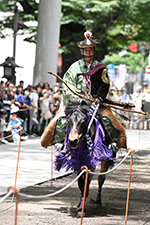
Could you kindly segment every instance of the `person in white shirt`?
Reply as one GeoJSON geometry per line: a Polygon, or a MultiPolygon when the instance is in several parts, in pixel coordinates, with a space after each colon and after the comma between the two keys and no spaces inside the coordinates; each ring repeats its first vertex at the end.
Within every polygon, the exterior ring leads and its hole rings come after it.
{"type": "Polygon", "coordinates": [[[38,96],[37,92],[36,87],[32,86],[30,86],[30,94],[29,96],[31,100],[31,104],[32,108],[29,109],[30,117],[30,121],[29,128],[30,134],[37,134],[38,121],[37,118],[38,102],[38,96]]]}
{"type": "Polygon", "coordinates": [[[141,111],[142,109],[142,100],[145,94],[145,93],[142,92],[142,88],[139,84],[136,88],[136,91],[133,93],[132,98],[134,105],[135,103],[135,109],[134,107],[135,111],[141,111]]]}
{"type": "Polygon", "coordinates": [[[52,112],[51,114],[50,109],[49,107],[51,98],[50,95],[51,95],[49,91],[47,89],[43,89],[42,91],[42,95],[44,96],[40,97],[40,106],[42,113],[43,120],[41,126],[39,134],[42,135],[45,125],[49,123],[52,118],[52,112]]]}

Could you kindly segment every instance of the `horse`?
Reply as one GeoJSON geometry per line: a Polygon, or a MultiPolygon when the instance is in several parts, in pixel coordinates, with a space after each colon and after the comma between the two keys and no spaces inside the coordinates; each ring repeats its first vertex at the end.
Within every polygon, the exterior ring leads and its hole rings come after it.
{"type": "MultiPolygon", "coordinates": [[[[98,162],[101,162],[101,167],[100,172],[106,172],[110,166],[115,162],[116,153],[116,149],[109,149],[108,144],[105,137],[106,135],[106,130],[105,133],[103,127],[97,118],[95,117],[89,129],[87,129],[90,119],[91,121],[92,114],[90,114],[91,102],[86,100],[80,99],[69,99],[66,105],[65,110],[65,114],[68,122],[66,130],[66,134],[63,146],[61,150],[56,155],[55,165],[55,169],[60,170],[61,168],[72,169],[78,174],[81,172],[81,166],[87,166],[89,170],[94,171],[98,162]]],[[[119,133],[117,143],[117,150],[122,147],[126,148],[126,137],[124,131],[125,129],[119,123],[117,124],[116,118],[109,109],[101,106],[98,112],[105,116],[108,115],[115,125],[118,126],[119,133]]],[[[78,185],[80,192],[80,199],[79,203],[77,207],[77,216],[81,215],[83,200],[84,189],[85,177],[85,173],[79,177],[78,181],[78,185]]],[[[97,196],[95,202],[96,207],[102,205],[101,198],[101,192],[105,179],[105,175],[98,175],[98,191],[97,196]]],[[[89,173],[88,177],[88,181],[86,195],[86,199],[89,194],[89,188],[91,180],[93,175],[89,173]]]]}

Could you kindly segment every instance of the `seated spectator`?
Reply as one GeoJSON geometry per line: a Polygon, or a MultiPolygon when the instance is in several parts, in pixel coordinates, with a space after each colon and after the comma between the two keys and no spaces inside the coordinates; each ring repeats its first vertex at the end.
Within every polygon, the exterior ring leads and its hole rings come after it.
{"type": "Polygon", "coordinates": [[[13,107],[12,107],[11,111],[10,122],[9,122],[7,127],[7,131],[11,131],[13,135],[13,140],[16,141],[20,139],[19,130],[21,129],[21,125],[22,123],[18,117],[17,119],[17,113],[19,109],[19,107],[15,106],[13,107]]]}

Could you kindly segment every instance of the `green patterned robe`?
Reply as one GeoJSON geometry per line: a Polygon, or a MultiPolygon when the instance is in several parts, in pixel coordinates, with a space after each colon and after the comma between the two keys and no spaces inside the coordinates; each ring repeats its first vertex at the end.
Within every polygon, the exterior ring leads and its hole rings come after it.
{"type": "MultiPolygon", "coordinates": [[[[78,74],[85,73],[89,71],[91,66],[95,67],[97,65],[101,64],[100,62],[95,59],[92,62],[89,68],[85,68],[87,67],[86,63],[84,59],[79,59],[78,61],[74,62],[66,72],[64,75],[63,80],[68,84],[71,89],[75,91],[80,92],[85,88],[85,77],[80,75],[76,81],[76,75],[78,74]]],[[[62,108],[64,107],[67,100],[72,96],[76,97],[78,96],[73,95],[73,94],[63,83],[63,92],[61,97],[61,101],[60,108],[62,108]]],[[[88,92],[88,88],[87,88],[83,91],[88,92]]]]}

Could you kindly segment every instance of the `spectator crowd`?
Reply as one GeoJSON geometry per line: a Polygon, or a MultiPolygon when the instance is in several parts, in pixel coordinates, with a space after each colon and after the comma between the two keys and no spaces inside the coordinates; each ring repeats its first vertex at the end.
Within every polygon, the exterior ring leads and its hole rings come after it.
{"type": "Polygon", "coordinates": [[[60,84],[58,83],[53,84],[51,88],[48,82],[40,82],[37,86],[29,85],[24,88],[24,81],[20,81],[18,87],[8,81],[4,78],[1,78],[0,85],[0,143],[6,143],[7,140],[12,142],[16,140],[20,137],[19,133],[22,126],[22,140],[26,140],[29,135],[37,136],[41,136],[43,132],[45,127],[49,122],[56,114],[59,108],[61,97],[62,89],[60,84]],[[10,135],[13,138],[5,138],[10,135]]]}
{"type": "Polygon", "coordinates": [[[142,85],[137,85],[134,92],[132,94],[128,94],[127,91],[126,87],[122,87],[121,89],[117,89],[114,85],[111,85],[109,91],[109,92],[107,96],[108,99],[115,101],[129,103],[133,103],[135,106],[131,109],[134,111],[142,111],[147,113],[148,115],[150,112],[150,86],[145,87],[142,91],[142,85]]]}
{"type": "MultiPolygon", "coordinates": [[[[24,81],[20,81],[18,86],[15,86],[4,78],[1,78],[0,85],[0,143],[5,143],[7,142],[5,137],[10,134],[13,134],[13,138],[12,141],[18,140],[19,136],[20,128],[23,127],[22,138],[25,141],[29,135],[37,136],[41,136],[46,126],[49,122],[57,113],[61,100],[62,88],[60,83],[54,83],[51,88],[49,82],[40,82],[37,86],[29,85],[24,88],[24,81]]],[[[142,86],[138,85],[135,90],[132,94],[128,94],[125,86],[120,89],[116,89],[115,85],[110,85],[109,94],[108,92],[107,98],[114,101],[125,102],[127,103],[132,102],[136,106],[131,110],[142,111],[150,113],[150,85],[142,91],[142,86]]]]}

